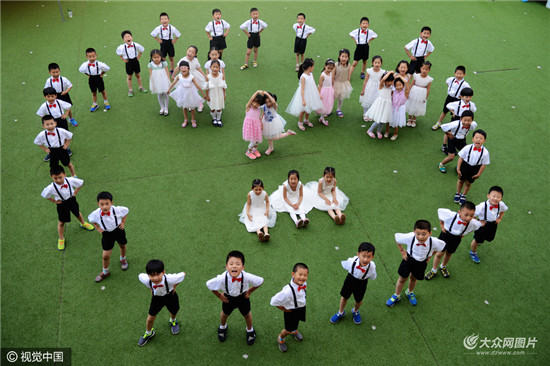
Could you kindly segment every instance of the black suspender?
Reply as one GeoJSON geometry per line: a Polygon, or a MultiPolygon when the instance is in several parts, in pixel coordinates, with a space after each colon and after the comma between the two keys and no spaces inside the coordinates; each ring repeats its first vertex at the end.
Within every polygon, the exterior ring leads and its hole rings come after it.
{"type": "MultiPolygon", "coordinates": [[[[451,232],[453,226],[455,222],[458,217],[458,212],[453,219],[449,227],[448,231],[451,235],[455,235],[451,232]]],[[[464,235],[464,234],[467,229],[469,225],[469,223],[467,223],[467,224],[461,233],[460,236],[464,235]]]]}
{"type": "Polygon", "coordinates": [[[429,257],[432,247],[432,237],[430,237],[429,242],[429,246],[427,254],[425,260],[426,262],[429,258],[429,257]]]}
{"type": "MultiPolygon", "coordinates": [[[[45,132],[44,130],[46,142],[49,148],[51,149],[52,147],[47,136],[48,132],[46,129],[45,132]]],[[[61,149],[62,145],[61,140],[58,128],[56,127],[55,129],[56,131],[59,143],[59,146],[61,149]]]]}
{"type": "MultiPolygon", "coordinates": [[[[228,296],[230,293],[229,294],[228,283],[228,274],[226,271],[225,282],[225,288],[226,292],[225,292],[228,296]]],[[[241,283],[240,294],[244,293],[243,292],[244,282],[244,273],[241,272],[241,283]]]]}
{"type": "MultiPolygon", "coordinates": [[[[61,76],[57,77],[59,78],[61,87],[61,92],[65,91],[64,90],[63,84],[63,80],[61,76]]],[[[53,77],[51,77],[50,80],[50,85],[53,89],[54,88],[53,85],[53,77]]]]}
{"type": "MultiPolygon", "coordinates": [[[[417,57],[416,54],[418,46],[420,42],[420,38],[418,38],[417,41],[414,52],[413,56],[416,57],[417,57]]],[[[426,41],[426,44],[425,49],[422,56],[417,56],[420,57],[424,57],[426,55],[427,51],[428,41],[426,41]]]]}
{"type": "MultiPolygon", "coordinates": [[[[479,165],[480,162],[483,156],[484,150],[484,149],[485,148],[481,147],[480,155],[476,164],[474,165],[479,165]]],[[[471,153],[473,148],[473,146],[472,144],[468,153],[467,163],[470,164],[469,162],[471,153]]]]}
{"type": "MultiPolygon", "coordinates": [[[[461,127],[461,122],[459,119],[458,124],[458,125],[456,129],[454,135],[456,139],[457,134],[459,131],[461,127]]],[[[459,101],[459,106],[458,106],[460,109],[460,103],[459,101]]]]}
{"type": "MultiPolygon", "coordinates": [[[[250,23],[250,32],[248,33],[252,33],[253,27],[253,21],[251,18],[250,23]]],[[[260,30],[260,25],[259,20],[258,18],[257,25],[257,31],[259,34],[260,30]]]]}
{"type": "MultiPolygon", "coordinates": [[[[212,26],[214,34],[214,36],[217,36],[215,28],[215,21],[212,21],[212,26]]],[[[222,26],[222,37],[223,35],[223,34],[225,30],[224,24],[222,19],[221,21],[220,19],[220,22],[222,26]]]]}
{"type": "MultiPolygon", "coordinates": [[[[115,210],[113,206],[113,215],[115,222],[115,230],[117,226],[118,228],[118,222],[115,210]]],[[[101,214],[103,212],[100,212],[100,220],[103,227],[105,231],[108,231],[104,223],[103,218],[101,214]]]]}
{"type": "MultiPolygon", "coordinates": [[[[488,221],[487,213],[487,209],[488,205],[486,200],[485,202],[484,215],[485,213],[484,220],[487,221],[488,221]]],[[[500,211],[500,202],[497,206],[497,218],[498,218],[500,211]]]]}
{"type": "MultiPolygon", "coordinates": [[[[428,251],[426,255],[426,257],[424,261],[427,261],[429,257],[432,247],[432,237],[430,237],[429,240],[429,244],[428,251]]],[[[415,237],[413,236],[410,246],[410,251],[409,255],[412,259],[412,254],[414,245],[415,237]]],[[[454,224],[454,219],[453,222],[454,224]]],[[[450,233],[450,228],[449,231],[450,233]]],[[[456,220],[456,217],[455,218],[456,220]]],[[[451,225],[452,227],[452,224],[451,225]]]]}
{"type": "MultiPolygon", "coordinates": [[[[168,284],[166,275],[164,275],[164,282],[166,290],[166,295],[170,294],[170,292],[168,284]]],[[[150,288],[154,291],[152,282],[150,279],[149,284],[150,288]]]]}
{"type": "MultiPolygon", "coordinates": [[[[369,271],[370,267],[370,262],[368,266],[361,278],[361,280],[364,280],[366,277],[369,271]]],[[[355,270],[358,259],[359,258],[356,258],[353,263],[351,275],[354,276],[354,270],[355,270]]]]}
{"type": "MultiPolygon", "coordinates": [[[[168,25],[169,34],[168,39],[169,41],[171,38],[171,25],[168,25]]],[[[162,24],[160,27],[160,31],[161,39],[163,39],[163,33],[162,35],[163,28],[162,24]]]]}
{"type": "MultiPolygon", "coordinates": [[[[292,283],[290,283],[289,286],[292,292],[294,303],[296,310],[298,307],[298,305],[296,293],[292,286],[292,283]]],[[[307,293],[305,289],[304,288],[304,292],[307,298],[307,293]]]]}
{"type": "Polygon", "coordinates": [[[460,83],[458,87],[456,92],[455,93],[454,97],[457,98],[457,94],[458,95],[462,85],[464,81],[464,78],[460,83]]]}
{"type": "Polygon", "coordinates": [[[412,257],[414,244],[415,238],[414,236],[413,236],[410,246],[409,256],[412,257]]]}
{"type": "MultiPolygon", "coordinates": [[[[63,115],[63,111],[59,102],[60,101],[56,99],[56,103],[59,110],[60,115],[63,115]]],[[[49,102],[46,102],[46,107],[48,111],[49,114],[53,116],[49,107],[49,102]]]]}
{"type": "Polygon", "coordinates": [[[302,27],[302,33],[300,38],[304,39],[303,38],[306,26],[305,23],[304,23],[302,27]]]}
{"type": "MultiPolygon", "coordinates": [[[[135,43],[133,45],[134,51],[134,55],[135,57],[133,58],[137,58],[138,53],[137,50],[135,43]]],[[[124,44],[124,48],[128,59],[129,61],[130,59],[127,48],[126,44],[124,44]]]]}
{"type": "MultiPolygon", "coordinates": [[[[53,186],[57,193],[61,199],[62,201],[66,201],[61,194],[55,183],[53,183],[53,186]]],[[[68,199],[67,200],[71,198],[72,196],[72,188],[68,180],[66,179],[63,181],[66,182],[67,185],[69,190],[70,195],[68,199]]]]}
{"type": "MultiPolygon", "coordinates": [[[[96,75],[100,75],[99,69],[99,65],[97,61],[94,62],[94,63],[96,70],[96,75]]],[[[88,69],[89,75],[92,75],[90,67],[90,65],[88,62],[88,69]]]]}
{"type": "MultiPolygon", "coordinates": [[[[361,28],[359,28],[358,31],[358,36],[357,43],[360,44],[360,38],[361,32],[361,28]]],[[[367,29],[366,37],[365,42],[364,44],[368,44],[368,35],[369,29],[367,29]]]]}

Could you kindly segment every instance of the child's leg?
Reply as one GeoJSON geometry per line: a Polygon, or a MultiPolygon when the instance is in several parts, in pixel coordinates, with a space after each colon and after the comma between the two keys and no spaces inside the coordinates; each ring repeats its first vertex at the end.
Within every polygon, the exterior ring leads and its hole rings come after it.
{"type": "Polygon", "coordinates": [[[302,123],[303,121],[303,119],[305,112],[300,112],[298,119],[299,117],[299,123],[302,123]]]}
{"type": "Polygon", "coordinates": [[[399,127],[395,127],[394,130],[394,136],[398,136],[398,131],[399,127]]]}
{"type": "Polygon", "coordinates": [[[279,335],[279,341],[282,343],[281,341],[284,341],[285,337],[291,334],[291,332],[286,330],[287,329],[283,329],[279,335]]]}
{"type": "Polygon", "coordinates": [[[367,107],[363,107],[364,111],[363,114],[365,115],[367,112],[369,108],[367,107]]]}
{"type": "Polygon", "coordinates": [[[105,273],[109,273],[110,259],[112,253],[112,249],[107,251],[105,250],[103,250],[102,258],[103,272],[105,273]]]}
{"type": "MultiPolygon", "coordinates": [[[[399,276],[399,278],[397,281],[396,286],[395,295],[399,297],[405,284],[407,280],[408,279],[401,276],[399,276]]],[[[411,276],[410,276],[411,278],[413,277],[411,276]]]]}
{"type": "Polygon", "coordinates": [[[162,94],[164,98],[164,104],[165,112],[168,112],[169,102],[169,97],[167,93],[164,93],[162,94]]]}
{"type": "Polygon", "coordinates": [[[263,227],[263,230],[265,235],[269,234],[268,231],[268,226],[267,225],[263,227]]]}
{"type": "MultiPolygon", "coordinates": [[[[245,65],[247,65],[249,61],[250,56],[252,52],[252,49],[251,48],[247,48],[245,59],[245,65]]],[[[254,60],[256,60],[256,51],[255,54],[254,60]]]]}
{"type": "Polygon", "coordinates": [[[94,106],[96,103],[97,105],[97,90],[96,92],[92,92],[92,98],[94,106]]]}
{"type": "Polygon", "coordinates": [[[192,109],[191,112],[191,120],[194,121],[195,119],[195,109],[192,109]]]}
{"type": "Polygon", "coordinates": [[[69,119],[72,119],[73,117],[73,115],[72,110],[69,110],[69,114],[68,115],[69,119]]]}
{"type": "Polygon", "coordinates": [[[223,49],[221,49],[218,51],[220,56],[219,59],[221,60],[222,59],[223,49]]]}
{"type": "MultiPolygon", "coordinates": [[[[338,102],[337,107],[337,111],[341,111],[343,103],[343,99],[339,99],[338,102]]],[[[366,114],[366,111],[365,112],[366,114]]]]}
{"type": "Polygon", "coordinates": [[[143,88],[142,85],[142,81],[140,73],[136,73],[135,75],[138,82],[139,88],[143,88]]]}
{"type": "Polygon", "coordinates": [[[305,116],[304,120],[307,121],[309,121],[309,118],[310,114],[309,113],[305,113],[304,111],[304,118],[305,116]]]}
{"type": "Polygon", "coordinates": [[[105,103],[106,102],[108,101],[107,94],[105,90],[102,91],[102,95],[105,103]]]}
{"type": "Polygon", "coordinates": [[[254,141],[251,141],[248,146],[248,151],[250,154],[253,150],[256,144],[254,141]]]}
{"type": "Polygon", "coordinates": [[[354,60],[351,66],[350,73],[350,75],[353,74],[354,71],[358,63],[358,60],[354,60]]]}
{"type": "Polygon", "coordinates": [[[447,163],[452,161],[453,159],[454,161],[455,155],[456,154],[451,154],[449,153],[446,158],[445,157],[441,163],[443,165],[447,164],[447,163]]]}
{"type": "Polygon", "coordinates": [[[477,251],[478,246],[478,242],[474,239],[473,240],[471,243],[471,251],[474,253],[478,252],[477,251]]]}
{"type": "Polygon", "coordinates": [[[294,222],[296,224],[298,223],[298,219],[297,215],[293,213],[289,213],[289,214],[291,218],[294,222]]]}
{"type": "Polygon", "coordinates": [[[298,66],[300,64],[299,59],[299,53],[296,53],[296,66],[298,66]]]}
{"type": "Polygon", "coordinates": [[[274,146],[273,143],[274,139],[268,139],[268,143],[269,149],[274,150],[274,146]]]}
{"type": "Polygon", "coordinates": [[[169,56],[170,64],[170,70],[174,70],[174,65],[175,65],[174,61],[174,57],[173,56],[169,56]]]}
{"type": "Polygon", "coordinates": [[[371,126],[368,131],[369,132],[371,132],[372,133],[380,124],[376,122],[373,122],[371,126]]]}
{"type": "Polygon", "coordinates": [[[257,61],[258,53],[258,47],[254,47],[254,56],[253,61],[255,62],[257,61]]]}
{"type": "Polygon", "coordinates": [[[442,264],[442,266],[446,267],[451,258],[452,254],[452,253],[445,252],[445,254],[442,264]]]}
{"type": "Polygon", "coordinates": [[[218,119],[216,118],[217,116],[216,111],[212,109],[210,113],[211,115],[213,120],[214,120],[218,119]]]}
{"type": "Polygon", "coordinates": [[[455,192],[460,193],[462,192],[463,184],[464,186],[464,181],[461,181],[460,178],[457,182],[457,191],[455,192]]]}
{"type": "Polygon", "coordinates": [[[447,145],[448,143],[448,137],[445,133],[443,139],[443,145],[447,145]]]}
{"type": "Polygon", "coordinates": [[[250,311],[244,318],[246,323],[247,329],[249,332],[253,330],[252,321],[253,323],[252,315],[250,311]]]}
{"type": "Polygon", "coordinates": [[[357,312],[362,304],[362,301],[358,302],[355,302],[354,309],[353,307],[352,312],[357,312]]]}
{"type": "Polygon", "coordinates": [[[304,62],[305,54],[301,54],[301,62],[299,63],[303,63],[304,62]]]}
{"type": "Polygon", "coordinates": [[[364,74],[366,70],[367,64],[367,60],[363,60],[362,71],[360,71],[364,74]]]}
{"type": "Polygon", "coordinates": [[[340,302],[339,309],[339,313],[342,314],[344,312],[346,304],[347,304],[348,299],[346,299],[343,297],[341,297],[340,302]]]}
{"type": "Polygon", "coordinates": [[[58,223],[58,231],[59,239],[63,240],[64,238],[64,227],[65,223],[60,221],[58,223]]]}
{"type": "Polygon", "coordinates": [[[79,214],[77,218],[79,222],[80,222],[83,226],[85,222],[81,213],[80,211],[79,214]]]}
{"type": "Polygon", "coordinates": [[[414,292],[415,286],[416,288],[417,280],[412,274],[409,279],[409,284],[408,289],[409,293],[410,293],[414,292]]]}
{"type": "Polygon", "coordinates": [[[302,213],[300,214],[299,215],[300,219],[304,220],[307,219],[306,215],[302,213]]]}
{"type": "Polygon", "coordinates": [[[151,332],[156,318],[156,316],[148,315],[146,323],[146,330],[149,334],[151,332]]]}
{"type": "Polygon", "coordinates": [[[184,120],[187,121],[188,119],[188,112],[187,108],[183,108],[183,110],[184,120]]]}
{"type": "Polygon", "coordinates": [[[446,254],[446,250],[445,252],[436,252],[436,253],[433,258],[433,264],[432,271],[435,272],[436,272],[442,257],[443,257],[444,254],[446,254]]]}
{"type": "Polygon", "coordinates": [[[339,217],[342,217],[342,213],[340,209],[335,209],[337,210],[334,210],[335,215],[339,217]]]}
{"type": "Polygon", "coordinates": [[[441,123],[447,114],[446,112],[442,112],[437,122],[440,123],[441,123]]]}
{"type": "Polygon", "coordinates": [[[379,123],[378,125],[377,132],[381,132],[381,131],[384,126],[384,125],[388,125],[385,123],[379,123]]]}
{"type": "Polygon", "coordinates": [[[466,196],[468,193],[471,187],[472,183],[468,182],[470,181],[465,181],[464,184],[464,191],[463,195],[466,196]]]}
{"type": "Polygon", "coordinates": [[[334,220],[336,216],[337,216],[333,210],[329,209],[328,211],[327,209],[327,212],[332,219],[334,220]]]}
{"type": "Polygon", "coordinates": [[[132,75],[127,75],[127,82],[129,91],[132,91],[132,75]]]}
{"type": "Polygon", "coordinates": [[[223,329],[224,328],[225,328],[229,315],[226,314],[222,311],[220,315],[220,323],[223,329]]]}
{"type": "Polygon", "coordinates": [[[165,110],[164,101],[164,94],[158,94],[158,101],[162,112],[163,111],[165,110]]]}
{"type": "Polygon", "coordinates": [[[216,113],[216,118],[217,120],[221,120],[222,110],[220,109],[221,110],[217,110],[216,113]]]}
{"type": "Polygon", "coordinates": [[[121,260],[126,258],[126,254],[127,246],[126,244],[123,245],[119,244],[120,250],[120,254],[121,260]]]}
{"type": "Polygon", "coordinates": [[[68,167],[73,178],[74,177],[76,176],[75,171],[74,165],[71,163],[73,162],[69,163],[67,167],[68,167]]]}

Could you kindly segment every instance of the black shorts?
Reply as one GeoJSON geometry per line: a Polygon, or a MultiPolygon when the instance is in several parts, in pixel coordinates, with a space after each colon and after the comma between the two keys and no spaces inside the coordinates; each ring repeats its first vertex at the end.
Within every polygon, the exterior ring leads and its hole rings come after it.
{"type": "Polygon", "coordinates": [[[416,61],[411,61],[408,72],[410,74],[419,73],[423,62],[424,62],[424,57],[416,57],[416,61]]]}
{"type": "Polygon", "coordinates": [[[80,213],[78,202],[74,196],[66,200],[61,203],[56,205],[57,206],[58,218],[60,222],[66,223],[71,221],[70,213],[72,212],[75,217],[79,217],[80,213]]]}
{"type": "Polygon", "coordinates": [[[348,273],[341,290],[340,295],[347,300],[353,294],[355,302],[361,302],[367,289],[368,279],[362,280],[356,278],[348,273]]]}
{"type": "Polygon", "coordinates": [[[453,97],[449,95],[447,95],[447,96],[444,103],[443,108],[443,113],[448,113],[449,111],[450,110],[446,108],[447,104],[457,101],[461,100],[458,98],[453,97]]]}
{"type": "Polygon", "coordinates": [[[472,166],[465,161],[463,161],[460,169],[461,175],[459,178],[460,181],[466,181],[466,180],[471,183],[473,183],[476,179],[472,177],[478,173],[481,166],[479,165],[472,166]]]}
{"type": "Polygon", "coordinates": [[[112,250],[116,241],[120,245],[127,245],[127,240],[125,230],[118,228],[110,232],[106,231],[102,232],[102,247],[104,251],[108,251],[112,250]]]}
{"type": "Polygon", "coordinates": [[[63,95],[59,93],[57,93],[57,99],[64,101],[72,105],[73,104],[71,99],[69,93],[63,95]]]}
{"type": "Polygon", "coordinates": [[[68,153],[66,149],[60,148],[50,148],[50,169],[59,165],[60,161],[62,165],[67,166],[70,164],[70,158],[68,153]]]}
{"type": "Polygon", "coordinates": [[[485,241],[491,242],[495,237],[498,225],[496,222],[486,222],[486,224],[474,232],[474,237],[475,241],[479,244],[484,242],[485,241]]]}
{"type": "Polygon", "coordinates": [[[284,326],[286,331],[292,332],[297,330],[300,321],[306,322],[306,306],[294,309],[290,312],[284,312],[284,326]]]}
{"type": "Polygon", "coordinates": [[[398,270],[398,274],[403,278],[407,278],[411,275],[417,280],[424,280],[424,274],[426,270],[427,266],[427,261],[420,262],[415,259],[411,257],[407,254],[407,260],[402,260],[398,270]]]}
{"type": "Polygon", "coordinates": [[[171,57],[174,57],[175,53],[174,46],[172,42],[172,40],[165,40],[163,39],[161,45],[160,43],[160,48],[163,59],[164,57],[165,59],[167,55],[171,57]]]}
{"type": "Polygon", "coordinates": [[[439,239],[445,242],[446,244],[443,250],[444,252],[445,250],[448,254],[452,254],[455,253],[462,239],[461,236],[458,236],[445,231],[445,233],[441,232],[439,236],[439,239]]]}
{"type": "Polygon", "coordinates": [[[179,302],[179,298],[176,292],[161,296],[152,296],[149,311],[149,315],[156,316],[165,305],[169,312],[174,315],[178,312],[180,307],[179,302]]]}
{"type": "Polygon", "coordinates": [[[224,295],[229,299],[229,303],[222,302],[222,309],[223,313],[229,316],[235,308],[238,308],[241,314],[245,316],[249,314],[251,309],[250,300],[246,298],[244,293],[240,295],[235,297],[233,297],[226,294],[224,295]]]}
{"type": "Polygon", "coordinates": [[[356,61],[362,60],[366,62],[369,58],[369,44],[357,44],[354,53],[353,60],[356,61]]]}
{"type": "Polygon", "coordinates": [[[67,120],[60,117],[58,118],[54,118],[57,124],[57,127],[67,130],[69,130],[68,125],[68,124],[67,120]]]}
{"type": "Polygon", "coordinates": [[[465,139],[461,139],[453,138],[448,140],[448,146],[447,150],[449,154],[457,154],[460,150],[466,146],[466,142],[465,139]]]}
{"type": "Polygon", "coordinates": [[[247,42],[247,47],[248,49],[252,49],[254,47],[260,47],[260,34],[258,33],[248,33],[250,34],[250,38],[249,36],[247,42]]]}
{"type": "Polygon", "coordinates": [[[304,54],[306,49],[307,43],[307,38],[305,39],[297,37],[296,36],[294,48],[294,53],[299,54],[304,54]]]}
{"type": "Polygon", "coordinates": [[[212,49],[214,47],[218,49],[218,50],[222,50],[226,48],[227,48],[226,41],[224,36],[214,36],[212,40],[210,40],[210,49],[212,49]]]}
{"type": "Polygon", "coordinates": [[[139,61],[137,58],[132,58],[134,59],[128,59],[128,62],[125,64],[126,72],[127,75],[132,75],[133,73],[138,74],[141,72],[139,61]]]}
{"type": "Polygon", "coordinates": [[[89,80],[89,86],[92,93],[96,92],[103,92],[105,89],[103,78],[99,75],[90,75],[89,80]]]}

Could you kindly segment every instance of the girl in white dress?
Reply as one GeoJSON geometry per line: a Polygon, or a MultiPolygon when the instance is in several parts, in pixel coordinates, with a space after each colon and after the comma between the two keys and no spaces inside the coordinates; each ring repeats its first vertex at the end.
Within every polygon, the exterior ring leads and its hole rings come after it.
{"type": "Polygon", "coordinates": [[[327,211],[329,215],[337,225],[345,225],[346,215],[341,211],[346,209],[350,199],[341,191],[336,187],[337,181],[335,177],[335,169],[332,167],[326,167],[323,173],[323,177],[317,182],[313,181],[306,184],[306,189],[311,190],[315,192],[313,203],[315,208],[323,211],[327,211]]]}
{"type": "Polygon", "coordinates": [[[394,72],[393,70],[385,74],[380,81],[379,86],[379,93],[377,98],[364,116],[374,121],[367,133],[371,138],[375,138],[374,131],[377,128],[377,135],[379,139],[383,138],[381,131],[382,128],[385,124],[393,122],[392,109],[392,86],[394,78],[393,76],[394,72]]]}
{"type": "Polygon", "coordinates": [[[323,106],[312,72],[314,68],[314,61],[310,58],[306,58],[304,62],[300,67],[298,75],[300,82],[298,87],[286,110],[286,112],[299,118],[298,125],[300,130],[305,131],[304,123],[313,128],[313,124],[309,120],[309,115],[313,112],[322,110],[323,106]]]}
{"type": "Polygon", "coordinates": [[[197,125],[195,118],[195,110],[203,101],[199,94],[199,91],[204,96],[202,89],[194,78],[190,73],[189,68],[189,63],[185,61],[181,61],[178,63],[180,70],[180,74],[177,76],[169,87],[167,94],[171,96],[176,102],[178,107],[183,109],[184,121],[181,127],[186,127],[188,122],[188,110],[191,110],[191,117],[192,127],[196,129],[197,125]],[[172,92],[169,91],[177,84],[177,88],[172,92]]]}
{"type": "Polygon", "coordinates": [[[305,215],[313,208],[312,202],[313,198],[309,190],[304,190],[303,185],[299,179],[299,173],[295,169],[288,172],[288,178],[278,189],[270,195],[271,205],[278,212],[287,212],[289,213],[297,228],[306,227],[310,221],[305,215]]]}
{"type": "MultiPolygon", "coordinates": [[[[372,105],[378,96],[380,80],[385,72],[385,70],[381,68],[382,64],[382,57],[377,55],[372,58],[372,67],[367,69],[363,85],[362,91],[360,95],[359,101],[363,107],[364,115],[372,105]]],[[[373,120],[364,116],[364,121],[368,122],[373,120]]]]}
{"type": "Polygon", "coordinates": [[[158,94],[158,101],[160,106],[160,110],[159,114],[167,116],[169,113],[168,109],[169,101],[168,92],[170,84],[170,75],[167,62],[163,60],[161,51],[158,49],[153,49],[150,54],[150,62],[148,66],[150,78],[150,90],[152,94],[158,94]]]}
{"type": "MultiPolygon", "coordinates": [[[[189,63],[190,72],[196,80],[200,88],[204,89],[205,84],[208,80],[208,76],[203,71],[199,62],[197,58],[198,50],[196,46],[192,45],[187,48],[186,56],[180,59],[178,63],[182,61],[185,61],[189,63]]],[[[198,108],[198,112],[202,112],[203,108],[202,102],[198,108]]]]}
{"type": "Polygon", "coordinates": [[[226,65],[225,65],[224,61],[223,61],[219,59],[219,50],[214,47],[210,50],[208,55],[209,59],[204,65],[205,70],[207,75],[211,75],[211,65],[213,61],[218,61],[220,66],[220,72],[222,75],[223,80],[225,80],[225,69],[226,65]]]}
{"type": "Polygon", "coordinates": [[[424,116],[426,112],[426,106],[433,78],[428,75],[432,64],[428,61],[424,61],[420,69],[420,73],[414,74],[411,85],[409,98],[406,104],[406,111],[409,115],[409,118],[407,122],[407,126],[416,127],[416,118],[419,116],[424,116]]]}
{"type": "Polygon", "coordinates": [[[216,60],[211,63],[211,74],[209,75],[209,79],[206,83],[205,91],[206,95],[205,98],[208,102],[212,119],[212,124],[216,127],[222,127],[223,125],[221,119],[222,110],[225,106],[225,95],[227,86],[220,71],[220,62],[216,60]]]}
{"type": "Polygon", "coordinates": [[[244,224],[249,232],[256,232],[261,243],[270,239],[268,231],[268,227],[274,227],[276,220],[276,212],[270,206],[270,202],[266,192],[265,192],[263,183],[259,178],[252,181],[252,189],[247,196],[247,201],[244,206],[242,213],[239,216],[239,221],[244,224]]]}
{"type": "Polygon", "coordinates": [[[330,124],[326,119],[332,112],[333,107],[335,98],[334,93],[334,78],[333,80],[335,65],[335,61],[329,58],[326,62],[323,70],[319,79],[319,83],[318,88],[323,104],[323,108],[319,122],[323,123],[323,124],[328,126],[330,124]]]}
{"type": "Polygon", "coordinates": [[[262,111],[262,125],[263,127],[262,131],[263,137],[268,140],[269,148],[265,152],[266,155],[270,155],[274,151],[273,142],[274,140],[278,140],[296,134],[295,132],[289,129],[285,133],[284,129],[286,122],[277,112],[277,96],[264,90],[264,103],[261,107],[262,111]]]}

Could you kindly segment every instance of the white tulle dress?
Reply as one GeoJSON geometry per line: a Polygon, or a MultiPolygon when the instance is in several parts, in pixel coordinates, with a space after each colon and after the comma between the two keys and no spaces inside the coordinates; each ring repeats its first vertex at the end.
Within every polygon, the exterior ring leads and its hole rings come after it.
{"type": "Polygon", "coordinates": [[[310,114],[316,111],[322,111],[323,105],[319,92],[312,74],[308,75],[304,73],[301,77],[299,85],[286,110],[287,113],[298,117],[301,112],[304,112],[310,114]],[[301,84],[305,83],[304,95],[306,103],[305,107],[302,105],[301,84]]]}
{"type": "Polygon", "coordinates": [[[297,214],[307,214],[313,207],[313,200],[314,198],[310,190],[303,188],[303,198],[301,203],[298,209],[296,210],[292,207],[284,200],[283,195],[283,187],[286,187],[288,200],[293,203],[297,203],[299,199],[300,193],[300,187],[304,186],[299,181],[295,191],[291,189],[287,179],[275,192],[274,192],[269,196],[271,205],[277,212],[287,212],[297,214]]]}
{"type": "Polygon", "coordinates": [[[314,198],[313,202],[314,208],[324,211],[339,209],[343,211],[347,206],[349,202],[349,198],[336,186],[336,180],[333,180],[330,185],[326,183],[325,179],[323,177],[317,181],[307,182],[305,189],[314,193],[314,198]],[[332,203],[333,197],[332,192],[332,188],[335,187],[336,198],[338,202],[338,205],[330,204],[332,205],[327,205],[325,201],[318,193],[318,186],[320,183],[322,186],[322,192],[332,203]]]}
{"type": "Polygon", "coordinates": [[[247,204],[245,203],[243,210],[239,216],[239,221],[245,225],[248,232],[254,232],[266,226],[270,227],[270,228],[275,226],[276,218],[276,212],[271,206],[269,212],[269,216],[265,216],[266,210],[266,200],[267,194],[264,189],[260,195],[256,195],[254,191],[249,191],[248,196],[250,197],[251,203],[249,213],[252,217],[252,221],[249,220],[246,212],[247,204]]]}

